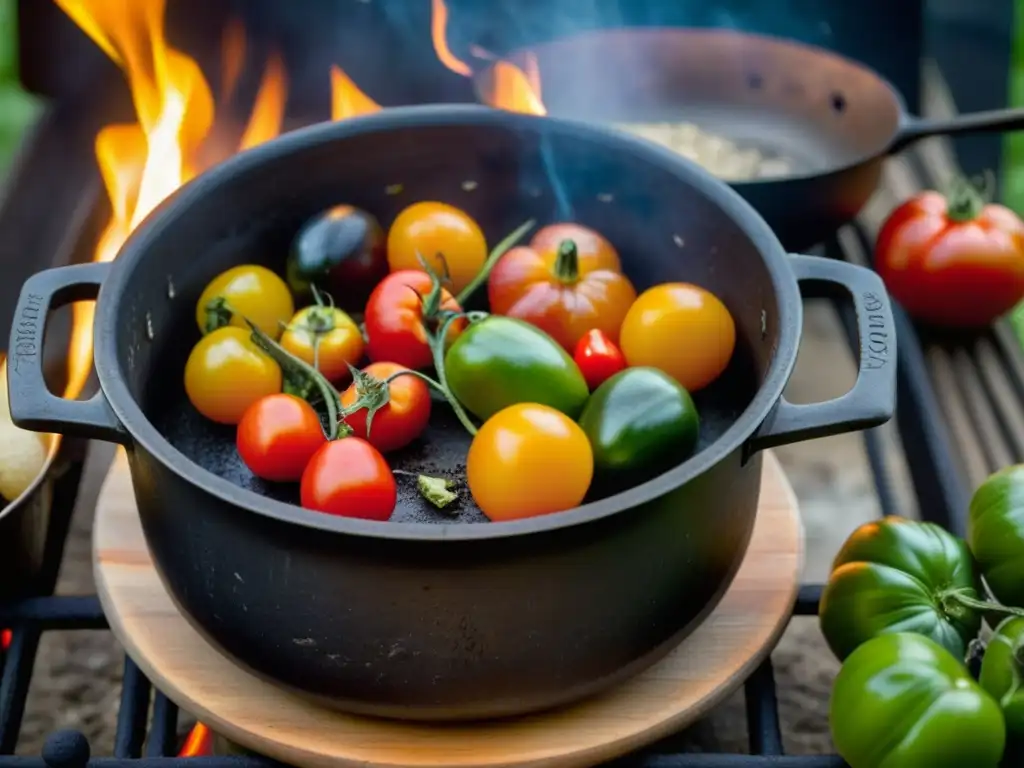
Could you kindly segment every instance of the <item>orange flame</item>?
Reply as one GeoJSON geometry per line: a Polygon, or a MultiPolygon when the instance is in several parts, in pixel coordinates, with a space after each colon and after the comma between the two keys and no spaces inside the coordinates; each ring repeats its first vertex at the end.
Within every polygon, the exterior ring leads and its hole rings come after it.
{"type": "Polygon", "coordinates": [[[195,757],[210,756],[212,753],[212,734],[207,726],[201,723],[196,723],[190,732],[179,752],[178,757],[195,757]]]}
{"type": "Polygon", "coordinates": [[[233,94],[244,65],[247,44],[244,27],[241,22],[236,19],[232,19],[225,25],[221,48],[222,52],[221,71],[221,97],[225,102],[230,100],[233,94]]]}
{"type": "MultiPolygon", "coordinates": [[[[546,115],[547,111],[541,99],[540,73],[535,55],[529,54],[526,63],[526,71],[509,61],[499,60],[494,55],[478,46],[472,46],[471,51],[475,56],[493,62],[489,69],[480,77],[478,83],[482,100],[491,107],[537,115],[546,115]]],[[[448,13],[444,0],[432,0],[432,16],[431,31],[434,50],[441,63],[455,73],[469,77],[473,77],[473,71],[467,64],[454,56],[448,45],[446,36],[448,13]]]]}
{"type": "Polygon", "coordinates": [[[287,78],[283,63],[279,56],[273,55],[269,59],[254,105],[249,122],[243,134],[240,144],[240,150],[248,149],[263,143],[280,134],[287,100],[287,78]]]}
{"type": "MultiPolygon", "coordinates": [[[[55,0],[58,4],[126,74],[138,122],[105,126],[96,137],[95,153],[113,216],[101,236],[94,255],[95,261],[112,261],[131,232],[161,201],[200,172],[200,151],[214,124],[215,110],[210,88],[196,61],[168,44],[164,35],[165,0],[55,0]]],[[[273,57],[268,63],[255,107],[242,139],[242,148],[252,147],[275,136],[280,130],[286,98],[286,82],[281,61],[273,57]]],[[[65,394],[73,398],[82,391],[91,369],[93,303],[78,303],[73,306],[73,329],[68,361],[69,379],[65,394]]],[[[224,45],[224,88],[232,92],[244,59],[245,42],[241,27],[228,27],[224,45]]]]}
{"type": "Polygon", "coordinates": [[[531,83],[530,76],[513,63],[502,60],[494,63],[481,87],[481,96],[488,105],[499,109],[537,115],[546,115],[548,111],[531,83]]]}
{"type": "Polygon", "coordinates": [[[335,121],[379,111],[382,107],[360,90],[347,74],[337,66],[332,66],[330,71],[331,89],[331,119],[335,121]]]}
{"type": "Polygon", "coordinates": [[[446,33],[448,17],[448,10],[443,0],[432,0],[432,11],[431,32],[433,44],[437,57],[447,68],[456,73],[465,76],[472,76],[472,70],[466,63],[455,57],[448,46],[446,33]]]}

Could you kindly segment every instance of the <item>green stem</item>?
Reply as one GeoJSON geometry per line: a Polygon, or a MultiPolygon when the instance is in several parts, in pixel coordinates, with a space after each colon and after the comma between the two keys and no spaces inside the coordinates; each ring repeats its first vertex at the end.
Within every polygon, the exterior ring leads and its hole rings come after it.
{"type": "Polygon", "coordinates": [[[445,342],[448,331],[452,323],[464,316],[453,312],[444,319],[435,335],[428,335],[434,366],[438,376],[439,389],[444,394],[459,420],[472,436],[477,435],[477,429],[460,403],[451,391],[447,381],[444,362],[445,342]]]}
{"type": "Polygon", "coordinates": [[[1015,607],[1005,606],[998,603],[972,597],[960,588],[939,593],[939,598],[943,605],[950,605],[950,603],[967,608],[994,613],[1000,613],[1010,616],[1024,617],[1024,610],[1015,607]]]}
{"type": "Polygon", "coordinates": [[[339,412],[341,408],[340,400],[336,390],[318,370],[287,351],[247,318],[242,317],[251,330],[253,342],[280,365],[282,369],[305,377],[313,383],[323,399],[326,407],[328,428],[325,433],[329,441],[337,438],[339,427],[339,412]]]}
{"type": "Polygon", "coordinates": [[[459,294],[456,299],[460,306],[464,306],[475,291],[486,282],[492,269],[502,256],[520,240],[535,224],[535,219],[530,219],[521,225],[495,246],[474,278],[459,294]]]}
{"type": "Polygon", "coordinates": [[[559,245],[554,266],[554,274],[559,281],[567,285],[574,285],[579,279],[579,262],[577,245],[572,239],[565,239],[559,245]]]}
{"type": "Polygon", "coordinates": [[[951,183],[946,197],[947,201],[947,218],[955,222],[962,222],[971,221],[977,218],[987,201],[988,187],[991,182],[986,180],[977,184],[961,177],[955,177],[951,183]]]}
{"type": "Polygon", "coordinates": [[[230,325],[234,313],[230,307],[226,299],[222,297],[216,297],[207,303],[205,310],[206,316],[204,332],[209,333],[222,327],[230,325]]]}

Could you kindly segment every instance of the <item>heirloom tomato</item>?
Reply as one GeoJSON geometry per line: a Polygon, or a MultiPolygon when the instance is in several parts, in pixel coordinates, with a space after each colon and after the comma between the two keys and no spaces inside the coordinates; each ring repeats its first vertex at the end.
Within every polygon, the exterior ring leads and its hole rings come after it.
{"type": "Polygon", "coordinates": [[[1024,608],[1024,465],[1013,465],[991,475],[976,489],[969,506],[967,541],[993,597],[1006,605],[1024,608]]]}
{"type": "Polygon", "coordinates": [[[196,305],[196,320],[201,332],[206,333],[224,325],[229,325],[247,329],[246,318],[275,340],[280,338],[285,324],[294,315],[294,303],[288,286],[283,279],[272,271],[259,265],[245,264],[227,270],[216,277],[206,286],[196,305]]]}
{"type": "MultiPolygon", "coordinates": [[[[1001,622],[989,640],[983,655],[978,684],[996,699],[1002,709],[1007,728],[1007,736],[1015,751],[1024,754],[1024,617],[1010,617],[1001,622]]],[[[1013,765],[1024,765],[1022,761],[1013,765]]]]}
{"type": "Polygon", "coordinates": [[[311,458],[301,478],[300,491],[301,504],[305,508],[334,515],[380,521],[387,521],[393,512],[397,499],[397,489],[393,474],[380,452],[369,443],[357,437],[352,436],[325,443],[311,458]]]}
{"type": "Polygon", "coordinates": [[[280,340],[281,347],[317,369],[329,380],[335,382],[350,378],[349,366],[357,364],[363,355],[364,342],[360,329],[352,319],[340,309],[324,306],[310,306],[298,311],[290,321],[280,340]]]}
{"type": "Polygon", "coordinates": [[[387,238],[387,258],[392,272],[404,270],[421,270],[420,256],[424,259],[431,269],[439,276],[447,272],[452,292],[456,294],[470,283],[483,266],[488,254],[485,236],[477,223],[466,213],[450,205],[439,202],[428,201],[413,204],[401,211],[391,226],[387,238]]]}
{"type": "Polygon", "coordinates": [[[492,521],[505,521],[542,515],[571,509],[583,501],[593,476],[593,454],[586,435],[574,421],[555,409],[534,403],[518,403],[496,413],[485,422],[474,437],[468,452],[466,470],[468,488],[481,511],[492,521]]]}
{"type": "Polygon", "coordinates": [[[299,482],[310,459],[327,440],[317,413],[307,401],[290,394],[280,393],[261,398],[247,408],[238,424],[236,439],[237,450],[244,463],[257,477],[276,482],[299,482]]]}
{"type": "Polygon", "coordinates": [[[193,406],[206,418],[222,424],[237,424],[248,407],[263,397],[280,392],[283,378],[281,368],[252,341],[251,331],[227,325],[201,337],[191,352],[184,369],[184,384],[186,393],[193,406]]]}
{"type": "Polygon", "coordinates": [[[591,329],[579,341],[576,346],[573,357],[590,389],[594,390],[612,376],[626,368],[627,364],[623,355],[616,345],[601,331],[597,329],[591,329]]]}
{"type": "Polygon", "coordinates": [[[587,384],[572,358],[549,336],[531,324],[509,317],[492,315],[483,320],[472,323],[450,347],[445,357],[445,376],[450,392],[473,414],[484,421],[509,405],[528,402],[549,406],[573,418],[579,415],[589,395],[587,384]]]}
{"type": "Polygon", "coordinates": [[[912,631],[937,642],[959,658],[964,658],[967,644],[979,634],[983,612],[972,604],[980,599],[981,587],[971,555],[963,541],[934,524],[890,516],[878,521],[864,524],[854,531],[842,546],[833,563],[831,574],[820,601],[820,625],[829,646],[839,659],[844,659],[860,645],[878,635],[900,631],[912,631]]]}
{"type": "MultiPolygon", "coordinates": [[[[385,453],[404,447],[421,435],[429,421],[431,410],[431,400],[428,385],[414,374],[405,374],[397,377],[388,383],[389,401],[374,412],[367,429],[367,409],[360,409],[345,417],[345,422],[350,426],[357,437],[364,438],[380,451],[385,453]]],[[[371,363],[362,371],[382,381],[395,374],[408,369],[404,366],[388,362],[371,363]]],[[[357,387],[354,382],[341,395],[342,408],[350,407],[357,400],[357,387]]]]}
{"type": "Polygon", "coordinates": [[[629,365],[655,367],[670,375],[691,393],[698,391],[718,378],[727,367],[735,348],[736,334],[734,321],[725,305],[713,294],[704,288],[688,283],[667,283],[652,287],[641,294],[629,309],[620,329],[619,345],[629,365]]]}
{"type": "MultiPolygon", "coordinates": [[[[412,270],[402,270],[388,275],[374,290],[367,304],[364,322],[368,338],[366,351],[373,362],[392,362],[414,369],[428,368],[433,362],[432,354],[428,341],[428,333],[436,332],[437,319],[424,317],[424,302],[431,294],[432,282],[428,273],[412,270]]],[[[441,289],[439,309],[458,312],[462,310],[449,292],[441,289]]],[[[461,317],[449,326],[446,341],[449,345],[467,323],[461,317]]]]}
{"type": "Polygon", "coordinates": [[[972,679],[963,663],[934,641],[914,633],[900,632],[876,637],[857,648],[844,663],[833,685],[829,719],[836,750],[851,768],[995,768],[1000,764],[1006,740],[1006,729],[998,703],[972,679]]]}
{"type": "Polygon", "coordinates": [[[621,272],[618,256],[603,237],[578,225],[556,225],[539,230],[529,246],[513,247],[499,259],[488,278],[488,293],[491,312],[527,321],[543,330],[571,353],[581,339],[590,329],[598,329],[614,342],[618,339],[620,325],[637,294],[631,283],[621,272]],[[565,236],[556,243],[552,238],[560,232],[565,236]]]}
{"type": "Polygon", "coordinates": [[[985,204],[979,193],[964,181],[959,181],[948,197],[934,191],[922,192],[896,208],[882,226],[876,242],[874,266],[893,297],[915,318],[934,324],[955,327],[973,327],[986,326],[1015,306],[1024,296],[1024,223],[1011,209],[995,204],[985,204]]]}

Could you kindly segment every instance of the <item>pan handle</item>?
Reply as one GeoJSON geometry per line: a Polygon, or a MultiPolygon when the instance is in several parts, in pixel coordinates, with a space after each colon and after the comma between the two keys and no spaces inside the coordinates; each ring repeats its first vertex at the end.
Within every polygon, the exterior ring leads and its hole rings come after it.
{"type": "Polygon", "coordinates": [[[852,296],[856,312],[859,342],[858,376],[852,388],[842,396],[825,402],[810,404],[792,404],[782,396],[748,444],[748,453],[779,445],[874,427],[888,422],[895,412],[896,388],[896,340],[892,313],[886,289],[880,277],[872,270],[837,260],[812,256],[790,255],[790,266],[800,284],[816,283],[829,288],[840,288],[852,296]]]}
{"type": "Polygon", "coordinates": [[[112,411],[101,389],[87,401],[72,400],[54,395],[48,390],[43,374],[42,353],[49,311],[76,301],[95,300],[111,265],[99,262],[44,270],[31,276],[23,285],[15,312],[8,349],[9,355],[7,375],[11,416],[15,425],[24,429],[41,432],[52,432],[125,444],[129,442],[129,436],[112,411]]]}
{"type": "Polygon", "coordinates": [[[886,151],[890,154],[898,152],[915,142],[928,137],[939,135],[950,135],[989,132],[1011,131],[1024,129],[1024,108],[1014,108],[975,112],[946,118],[918,118],[905,115],[895,137],[886,151]]]}

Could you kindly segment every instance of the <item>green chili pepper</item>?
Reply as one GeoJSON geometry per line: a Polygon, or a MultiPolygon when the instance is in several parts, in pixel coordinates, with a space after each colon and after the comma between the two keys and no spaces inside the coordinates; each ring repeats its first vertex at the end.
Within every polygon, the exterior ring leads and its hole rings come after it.
{"type": "Polygon", "coordinates": [[[589,390],[580,370],[570,356],[548,335],[534,326],[516,319],[500,316],[490,316],[470,324],[452,344],[445,355],[444,364],[446,382],[453,395],[473,414],[483,420],[510,405],[527,402],[550,406],[574,419],[580,414],[589,395],[589,390]]]}
{"type": "Polygon", "coordinates": [[[881,635],[862,644],[846,659],[835,681],[830,704],[830,725],[836,749],[852,768],[996,768],[1003,754],[1007,732],[998,703],[972,679],[965,666],[940,645],[918,634],[899,632],[881,635]]]}
{"type": "Polygon", "coordinates": [[[862,643],[880,634],[904,631],[916,632],[937,642],[959,658],[963,658],[968,643],[977,636],[986,604],[979,601],[980,587],[971,556],[964,542],[936,525],[892,516],[861,526],[850,535],[833,561],[833,569],[820,603],[820,624],[828,644],[839,659],[843,659],[862,643]]]}
{"type": "Polygon", "coordinates": [[[686,459],[696,447],[699,433],[699,416],[690,394],[672,378],[654,367],[635,367],[619,372],[600,385],[590,397],[578,422],[589,438],[594,453],[595,475],[607,477],[614,485],[635,484],[651,478],[686,459]]]}

